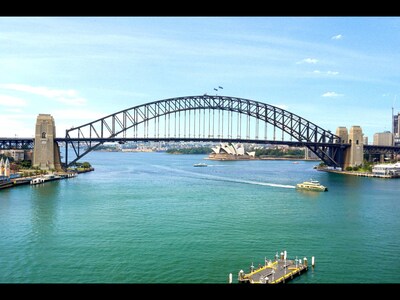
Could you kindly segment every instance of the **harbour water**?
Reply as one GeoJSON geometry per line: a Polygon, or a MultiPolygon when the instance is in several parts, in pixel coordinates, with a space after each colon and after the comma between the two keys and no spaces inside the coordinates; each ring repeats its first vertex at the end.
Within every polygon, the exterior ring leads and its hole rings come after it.
{"type": "Polygon", "coordinates": [[[315,256],[316,267],[289,283],[399,283],[400,215],[400,180],[357,177],[321,172],[312,169],[316,162],[268,161],[207,161],[207,168],[194,168],[192,164],[202,162],[205,155],[171,155],[164,153],[115,153],[93,152],[83,159],[91,162],[96,171],[66,180],[56,181],[36,186],[24,186],[0,191],[0,283],[227,283],[229,273],[233,273],[235,283],[239,269],[248,272],[252,261],[256,267],[267,258],[272,259],[278,251],[287,250],[289,259],[315,256]],[[330,190],[325,193],[298,191],[293,186],[311,178],[318,180],[330,190]]]}

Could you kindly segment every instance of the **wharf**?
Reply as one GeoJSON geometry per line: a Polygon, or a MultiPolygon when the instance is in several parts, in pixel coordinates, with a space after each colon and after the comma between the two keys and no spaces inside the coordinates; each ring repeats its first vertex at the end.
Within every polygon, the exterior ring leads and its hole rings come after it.
{"type": "Polygon", "coordinates": [[[264,284],[275,284],[288,282],[297,276],[308,271],[308,265],[307,258],[302,259],[285,259],[286,255],[281,255],[280,260],[276,257],[274,261],[268,261],[266,258],[264,266],[259,266],[256,270],[253,265],[250,268],[250,273],[246,274],[241,270],[238,275],[238,279],[239,283],[264,284]]]}
{"type": "Polygon", "coordinates": [[[32,179],[33,178],[19,178],[17,179],[13,179],[6,182],[1,183],[0,186],[0,190],[3,189],[9,188],[21,185],[28,184],[29,184],[32,179]]]}
{"type": "Polygon", "coordinates": [[[342,171],[326,169],[316,169],[319,171],[327,172],[332,173],[348,175],[356,176],[361,177],[380,178],[384,178],[388,179],[395,178],[400,178],[400,176],[398,175],[392,175],[376,174],[368,172],[364,172],[348,171],[342,171]]]}
{"type": "Polygon", "coordinates": [[[78,173],[67,172],[69,173],[60,173],[60,175],[43,175],[45,176],[40,175],[36,176],[19,178],[11,179],[9,179],[0,183],[0,190],[15,187],[21,185],[27,185],[29,184],[34,185],[51,181],[76,177],[78,173]]]}

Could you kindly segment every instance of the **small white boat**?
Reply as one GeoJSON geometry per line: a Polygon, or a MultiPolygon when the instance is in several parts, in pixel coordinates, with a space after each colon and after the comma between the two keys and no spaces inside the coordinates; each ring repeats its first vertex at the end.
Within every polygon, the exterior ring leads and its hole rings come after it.
{"type": "Polygon", "coordinates": [[[205,163],[198,163],[193,165],[195,167],[205,167],[209,166],[205,163]]]}
{"type": "Polygon", "coordinates": [[[48,174],[35,178],[30,181],[30,184],[33,185],[39,184],[50,181],[59,180],[63,178],[63,177],[58,175],[52,174],[48,174]]]}
{"type": "Polygon", "coordinates": [[[297,184],[296,187],[298,189],[308,190],[315,191],[328,191],[328,188],[320,184],[319,181],[315,180],[309,180],[311,181],[306,181],[302,183],[297,184]]]}
{"type": "Polygon", "coordinates": [[[44,183],[45,180],[43,179],[45,178],[39,177],[32,179],[30,182],[31,185],[34,185],[44,183]]]}

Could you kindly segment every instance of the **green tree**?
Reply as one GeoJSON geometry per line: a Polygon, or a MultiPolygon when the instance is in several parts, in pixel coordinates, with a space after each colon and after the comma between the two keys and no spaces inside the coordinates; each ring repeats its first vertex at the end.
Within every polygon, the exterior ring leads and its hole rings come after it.
{"type": "Polygon", "coordinates": [[[167,150],[166,153],[173,154],[207,154],[211,153],[211,149],[208,147],[195,147],[191,148],[186,148],[182,149],[176,148],[172,148],[167,150]]]}
{"type": "Polygon", "coordinates": [[[18,162],[18,166],[19,165],[21,169],[27,169],[31,168],[32,164],[33,163],[29,160],[25,160],[18,162]]]}
{"type": "Polygon", "coordinates": [[[88,162],[83,162],[82,164],[82,168],[86,169],[90,169],[92,167],[90,163],[88,162]]]}

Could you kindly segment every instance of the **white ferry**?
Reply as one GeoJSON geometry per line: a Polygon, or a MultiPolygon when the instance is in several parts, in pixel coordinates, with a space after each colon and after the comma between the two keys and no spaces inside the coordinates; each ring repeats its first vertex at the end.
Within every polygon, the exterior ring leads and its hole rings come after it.
{"type": "Polygon", "coordinates": [[[309,180],[311,181],[306,181],[302,183],[297,184],[296,187],[298,189],[308,190],[317,191],[328,191],[328,188],[320,184],[319,181],[315,180],[309,180]]]}
{"type": "Polygon", "coordinates": [[[375,175],[389,175],[397,177],[400,176],[400,162],[398,162],[394,164],[381,164],[375,165],[372,169],[372,173],[375,175]]]}

